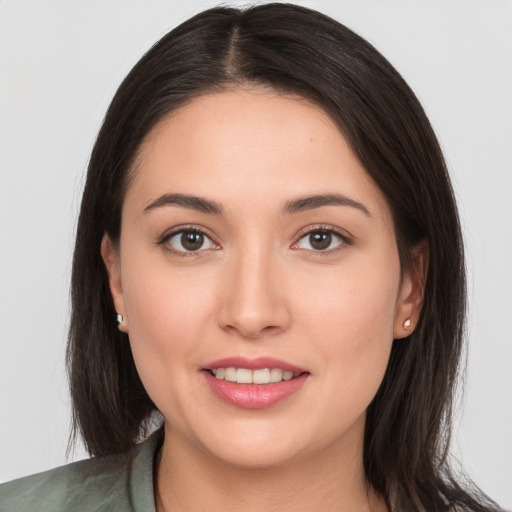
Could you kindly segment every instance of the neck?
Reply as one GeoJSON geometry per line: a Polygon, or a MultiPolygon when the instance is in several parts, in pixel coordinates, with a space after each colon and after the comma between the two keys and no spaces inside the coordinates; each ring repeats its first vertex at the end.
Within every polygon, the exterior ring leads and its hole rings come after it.
{"type": "Polygon", "coordinates": [[[318,512],[346,512],[356,510],[360,512],[387,512],[387,507],[374,491],[366,486],[362,458],[362,436],[357,443],[347,442],[328,446],[320,453],[285,463],[261,468],[249,468],[234,466],[222,461],[191,443],[177,432],[166,421],[164,442],[157,467],[155,482],[157,512],[195,512],[206,510],[228,512],[243,510],[247,512],[304,512],[314,510],[318,512]]]}

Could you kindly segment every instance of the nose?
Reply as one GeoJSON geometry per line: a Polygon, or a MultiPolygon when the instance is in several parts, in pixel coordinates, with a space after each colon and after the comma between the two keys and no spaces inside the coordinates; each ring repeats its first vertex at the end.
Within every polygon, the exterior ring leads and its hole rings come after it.
{"type": "Polygon", "coordinates": [[[263,251],[254,251],[234,258],[227,264],[229,267],[225,275],[225,279],[221,285],[221,301],[218,316],[220,326],[223,330],[237,334],[246,339],[254,340],[281,332],[288,328],[291,317],[285,288],[283,284],[282,275],[275,260],[263,251]]]}

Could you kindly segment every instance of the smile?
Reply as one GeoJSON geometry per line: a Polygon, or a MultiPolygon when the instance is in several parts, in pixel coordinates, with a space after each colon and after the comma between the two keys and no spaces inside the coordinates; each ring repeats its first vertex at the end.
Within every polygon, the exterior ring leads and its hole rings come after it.
{"type": "Polygon", "coordinates": [[[239,357],[231,357],[212,362],[202,368],[202,373],[209,388],[217,398],[232,406],[245,409],[261,409],[270,407],[287,399],[298,392],[305,384],[311,375],[309,371],[281,360],[270,357],[261,357],[254,359],[239,357]]]}
{"type": "Polygon", "coordinates": [[[241,384],[254,384],[263,385],[273,383],[278,383],[282,381],[288,381],[299,376],[302,372],[293,372],[288,370],[284,370],[280,368],[266,368],[253,370],[245,368],[226,367],[228,368],[220,368],[209,370],[213,376],[214,376],[218,379],[241,384]]]}

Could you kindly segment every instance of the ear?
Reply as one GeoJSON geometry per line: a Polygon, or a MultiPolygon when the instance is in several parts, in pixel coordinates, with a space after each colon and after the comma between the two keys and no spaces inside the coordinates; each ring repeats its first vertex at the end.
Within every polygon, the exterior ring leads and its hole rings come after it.
{"type": "Polygon", "coordinates": [[[105,265],[109,281],[109,286],[115,309],[118,314],[122,315],[123,321],[119,323],[119,329],[124,332],[127,332],[127,320],[123,292],[122,287],[119,257],[118,250],[113,243],[108,235],[104,234],[101,245],[101,253],[103,261],[105,265]]]}
{"type": "Polygon", "coordinates": [[[427,242],[423,241],[413,248],[410,253],[411,261],[409,268],[403,271],[396,309],[394,329],[394,338],[398,339],[407,337],[412,333],[418,324],[423,303],[425,285],[428,272],[429,252],[429,247],[427,242]]]}

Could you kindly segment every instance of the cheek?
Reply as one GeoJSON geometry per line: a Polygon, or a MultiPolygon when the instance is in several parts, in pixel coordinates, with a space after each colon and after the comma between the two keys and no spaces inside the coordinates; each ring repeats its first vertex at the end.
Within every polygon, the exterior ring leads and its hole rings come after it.
{"type": "Polygon", "coordinates": [[[130,333],[135,339],[143,338],[146,343],[161,344],[165,347],[173,343],[174,339],[186,338],[197,324],[198,318],[197,311],[204,307],[201,303],[202,296],[194,291],[190,281],[184,285],[180,280],[173,279],[172,276],[161,276],[157,279],[152,279],[146,275],[143,279],[137,278],[129,284],[125,295],[127,312],[130,325],[130,333]]]}
{"type": "Polygon", "coordinates": [[[328,335],[325,339],[344,339],[349,346],[356,346],[369,343],[374,338],[392,338],[395,312],[400,278],[400,263],[392,251],[387,258],[373,259],[369,258],[349,260],[345,267],[333,272],[328,272],[323,275],[315,274],[303,287],[298,295],[302,304],[297,306],[302,312],[297,316],[308,320],[312,332],[323,332],[328,335]]]}
{"type": "MultiPolygon", "coordinates": [[[[305,319],[303,327],[308,330],[308,336],[315,341],[315,349],[320,356],[321,367],[319,373],[332,391],[332,396],[337,396],[342,406],[356,415],[363,412],[378,390],[386,369],[393,340],[393,331],[396,302],[400,277],[400,268],[398,257],[391,253],[388,259],[362,262],[350,266],[350,271],[338,273],[335,278],[318,283],[316,289],[320,291],[309,296],[308,307],[303,309],[302,314],[305,319]]],[[[327,402],[326,406],[333,406],[327,402]]]]}
{"type": "Polygon", "coordinates": [[[208,301],[212,294],[205,291],[205,277],[196,271],[173,272],[162,256],[157,255],[153,258],[138,256],[134,250],[126,259],[123,276],[123,291],[129,327],[129,335],[133,355],[141,380],[155,403],[160,404],[164,395],[166,400],[172,399],[172,389],[182,383],[186,372],[194,367],[197,362],[194,358],[194,354],[201,341],[201,333],[204,333],[204,320],[211,305],[208,301]]]}

